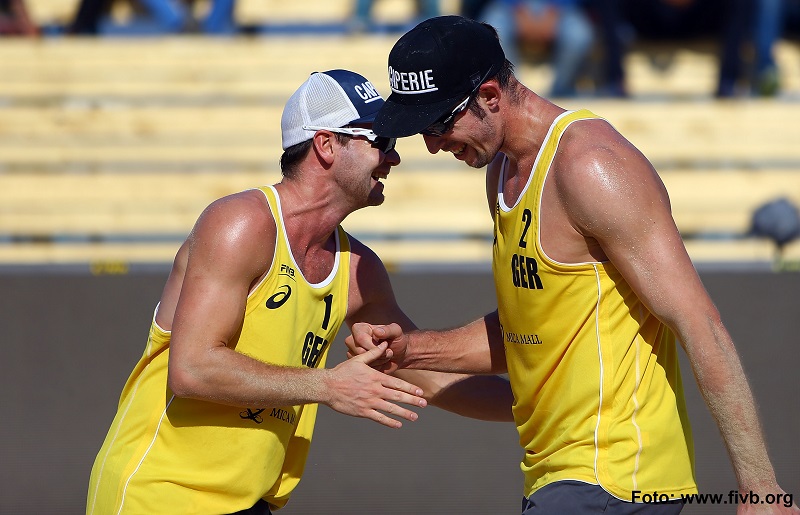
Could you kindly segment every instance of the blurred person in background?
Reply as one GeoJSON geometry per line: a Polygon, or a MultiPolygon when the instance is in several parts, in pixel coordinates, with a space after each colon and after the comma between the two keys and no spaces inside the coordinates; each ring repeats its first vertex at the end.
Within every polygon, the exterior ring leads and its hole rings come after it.
{"type": "Polygon", "coordinates": [[[757,4],[752,35],[753,53],[753,69],[751,73],[751,88],[753,94],[766,97],[774,96],[779,92],[780,86],[779,70],[774,55],[774,47],[776,43],[782,36],[783,31],[784,7],[785,0],[756,0],[757,4]]]}
{"type": "Polygon", "coordinates": [[[719,70],[717,84],[714,94],[717,98],[730,98],[740,94],[740,81],[748,79],[747,46],[755,40],[757,76],[763,75],[766,80],[774,70],[774,62],[771,56],[772,46],[777,36],[776,25],[779,21],[780,0],[593,0],[601,29],[604,51],[604,68],[601,91],[608,96],[627,96],[624,63],[624,56],[631,44],[640,41],[672,42],[679,47],[687,41],[709,39],[718,43],[719,70]]]}
{"type": "Polygon", "coordinates": [[[130,0],[130,4],[134,11],[134,18],[125,25],[117,25],[107,22],[114,0],[81,0],[74,19],[69,28],[69,33],[77,35],[95,35],[106,32],[137,35],[148,34],[175,34],[189,32],[199,32],[218,35],[234,34],[237,30],[234,16],[235,0],[211,0],[208,15],[201,20],[196,20],[193,15],[195,0],[130,0]]]}
{"type": "Polygon", "coordinates": [[[800,41],[800,0],[782,0],[782,37],[795,41],[800,41]]]}
{"type": "MultiPolygon", "coordinates": [[[[366,32],[374,31],[376,28],[372,13],[376,0],[354,0],[354,6],[353,13],[348,23],[348,30],[353,33],[366,32]]],[[[414,3],[416,14],[408,23],[411,27],[420,21],[433,17],[439,16],[440,12],[439,0],[406,0],[414,3]]]]}
{"type": "Polygon", "coordinates": [[[39,29],[33,22],[28,11],[24,0],[0,0],[0,35],[17,36],[35,36],[39,35],[39,29]]]}
{"type": "Polygon", "coordinates": [[[553,78],[549,93],[551,97],[574,97],[578,92],[577,85],[586,68],[595,38],[594,26],[584,6],[584,0],[465,0],[462,4],[462,15],[473,20],[487,22],[497,29],[504,50],[509,61],[518,66],[524,61],[526,52],[545,53],[552,64],[553,78]]]}

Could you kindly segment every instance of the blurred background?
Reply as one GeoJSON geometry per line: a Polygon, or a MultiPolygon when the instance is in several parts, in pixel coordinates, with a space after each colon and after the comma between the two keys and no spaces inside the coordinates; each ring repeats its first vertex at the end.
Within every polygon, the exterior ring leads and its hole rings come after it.
{"type": "MultiPolygon", "coordinates": [[[[779,479],[786,490],[800,496],[800,406],[796,394],[800,316],[800,0],[132,0],[0,0],[0,335],[5,353],[0,360],[0,513],[81,513],[84,506],[89,470],[111,420],[122,385],[144,347],[149,321],[174,254],[204,207],[219,196],[279,180],[280,116],[284,102],[311,72],[343,67],[363,74],[387,97],[386,58],[397,37],[422,19],[441,14],[462,14],[494,24],[522,82],[565,108],[587,107],[608,120],[650,158],[669,190],[674,216],[693,260],[737,342],[758,400],[779,479]]],[[[518,513],[522,481],[515,430],[511,426],[470,421],[429,409],[414,426],[392,431],[322,410],[305,478],[283,513],[518,513]]],[[[387,180],[384,206],[354,213],[342,225],[383,257],[402,305],[422,327],[459,325],[496,308],[490,270],[492,226],[486,209],[483,174],[449,158],[429,155],[420,138],[406,138],[397,145],[403,162],[387,180]]],[[[736,485],[720,439],[684,365],[697,446],[697,473],[702,491],[727,494],[736,485]]],[[[687,507],[684,513],[733,513],[732,507],[687,507]]],[[[331,350],[330,365],[345,358],[342,345],[331,350]]]]}

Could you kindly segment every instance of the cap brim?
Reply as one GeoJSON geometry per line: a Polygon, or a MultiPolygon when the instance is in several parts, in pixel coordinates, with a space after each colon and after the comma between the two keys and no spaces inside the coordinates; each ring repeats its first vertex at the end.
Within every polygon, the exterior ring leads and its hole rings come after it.
{"type": "Polygon", "coordinates": [[[373,129],[376,134],[383,137],[397,138],[411,136],[419,133],[439,119],[446,113],[452,110],[459,98],[450,98],[429,104],[419,105],[410,105],[398,103],[393,97],[397,95],[393,93],[384,103],[373,122],[373,129]]]}
{"type": "Polygon", "coordinates": [[[386,103],[381,99],[377,99],[382,101],[378,105],[379,107],[371,112],[357,119],[349,121],[348,125],[356,124],[360,124],[373,123],[380,109],[386,103]]]}

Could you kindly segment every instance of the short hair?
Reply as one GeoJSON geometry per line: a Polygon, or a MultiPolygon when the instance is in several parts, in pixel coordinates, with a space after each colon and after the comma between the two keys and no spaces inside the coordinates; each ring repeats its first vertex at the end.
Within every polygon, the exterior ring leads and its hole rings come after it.
{"type": "MultiPolygon", "coordinates": [[[[515,79],[514,70],[514,65],[506,58],[497,73],[487,80],[496,80],[503,91],[509,94],[515,103],[519,98],[517,90],[507,87],[512,83],[512,79],[515,79]]],[[[486,115],[485,111],[477,102],[477,96],[473,96],[470,100],[467,107],[475,116],[482,120],[486,115]]],[[[496,29],[485,22],[481,24],[492,30],[496,37],[498,37],[496,29]]]]}
{"type": "MultiPolygon", "coordinates": [[[[501,88],[505,90],[511,79],[514,75],[514,65],[507,59],[505,59],[501,67],[498,71],[492,78],[498,81],[501,88]]],[[[492,32],[496,39],[500,39],[497,29],[493,26],[485,22],[481,22],[481,24],[492,32]]]]}
{"type": "MultiPolygon", "coordinates": [[[[305,159],[313,145],[313,138],[287,148],[280,157],[280,165],[282,176],[290,179],[296,177],[300,163],[305,159]]],[[[339,143],[343,145],[347,145],[352,136],[338,133],[333,133],[339,143]]]]}
{"type": "Polygon", "coordinates": [[[504,63],[500,69],[494,77],[498,82],[501,89],[506,90],[507,86],[511,83],[512,78],[515,78],[514,71],[514,65],[510,61],[506,59],[504,63]]]}
{"type": "Polygon", "coordinates": [[[300,163],[304,160],[312,146],[313,139],[298,143],[286,149],[280,157],[280,165],[282,176],[286,178],[292,178],[295,176],[300,163]]]}

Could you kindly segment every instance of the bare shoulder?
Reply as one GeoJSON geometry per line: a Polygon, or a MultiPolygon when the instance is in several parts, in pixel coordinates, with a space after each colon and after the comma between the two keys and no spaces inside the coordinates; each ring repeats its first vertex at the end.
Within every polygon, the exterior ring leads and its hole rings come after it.
{"type": "Polygon", "coordinates": [[[219,236],[234,239],[238,239],[260,233],[275,234],[276,228],[274,219],[263,193],[257,190],[247,190],[219,198],[211,203],[203,212],[198,219],[195,228],[200,230],[211,229],[219,232],[219,236]]]}
{"type": "Polygon", "coordinates": [[[559,154],[564,154],[570,161],[579,160],[579,162],[596,161],[602,162],[613,157],[626,158],[637,155],[644,159],[643,154],[628,140],[621,134],[607,121],[603,119],[590,119],[573,122],[566,131],[559,146],[559,154]]]}
{"type": "Polygon", "coordinates": [[[215,288],[220,288],[229,293],[236,291],[246,295],[247,290],[269,269],[274,251],[276,228],[269,209],[263,196],[260,192],[245,191],[216,200],[203,211],[190,234],[178,251],[161,297],[157,317],[158,324],[171,330],[179,298],[186,292],[190,295],[206,295],[215,288]]]}
{"type": "Polygon", "coordinates": [[[566,195],[571,192],[582,194],[588,190],[597,193],[607,192],[614,194],[641,194],[640,188],[655,188],[659,194],[664,193],[663,186],[657,173],[645,155],[605,120],[586,120],[574,124],[564,135],[553,168],[555,182],[566,195]]]}
{"type": "Polygon", "coordinates": [[[556,192],[565,210],[576,225],[596,235],[596,231],[603,232],[603,227],[610,228],[608,223],[626,213],[641,215],[658,211],[670,214],[669,199],[665,188],[655,169],[642,152],[604,120],[588,120],[573,124],[564,135],[551,174],[556,192]]]}
{"type": "Polygon", "coordinates": [[[220,198],[211,203],[199,217],[188,239],[188,249],[189,263],[194,258],[202,258],[231,265],[259,269],[270,263],[274,251],[275,239],[277,230],[274,219],[263,193],[257,190],[248,190],[220,198]]]}

